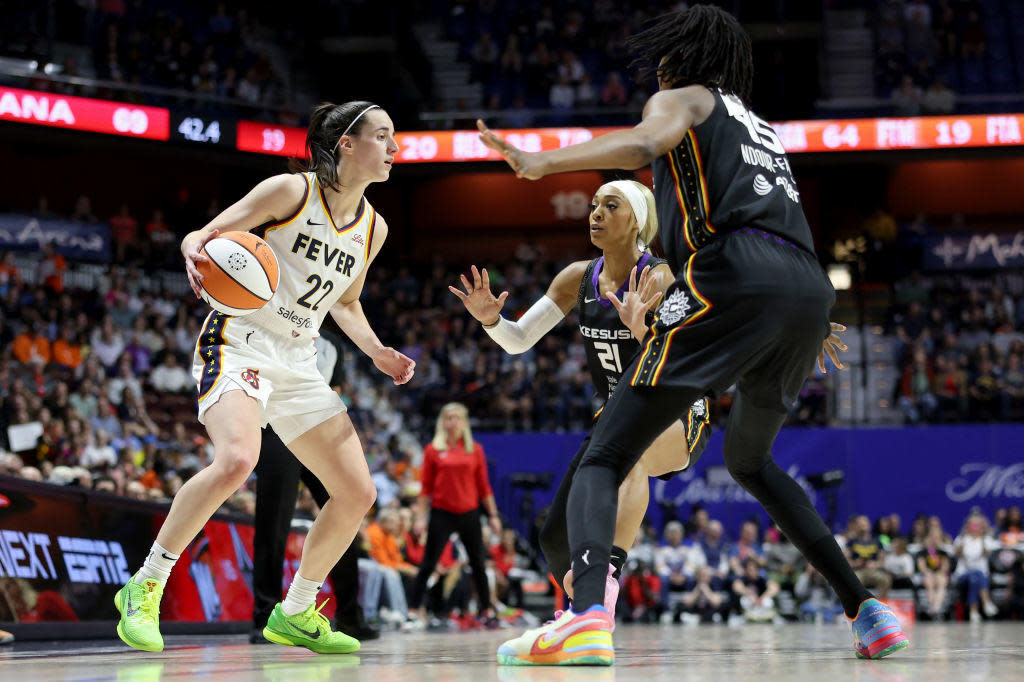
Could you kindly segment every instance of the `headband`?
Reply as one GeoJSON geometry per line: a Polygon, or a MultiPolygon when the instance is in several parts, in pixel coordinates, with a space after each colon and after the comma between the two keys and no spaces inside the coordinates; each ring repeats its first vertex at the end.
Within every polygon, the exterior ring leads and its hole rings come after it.
{"type": "Polygon", "coordinates": [[[623,194],[631,207],[639,229],[642,231],[647,222],[648,214],[648,207],[646,199],[641,190],[631,181],[620,180],[610,182],[605,185],[616,189],[623,194]]]}
{"type": "MultiPolygon", "coordinates": [[[[373,104],[365,108],[353,119],[342,134],[341,136],[347,135],[351,130],[357,121],[366,113],[371,110],[376,108],[380,108],[379,105],[373,104]]],[[[336,148],[340,145],[340,136],[338,142],[336,148]]]]}

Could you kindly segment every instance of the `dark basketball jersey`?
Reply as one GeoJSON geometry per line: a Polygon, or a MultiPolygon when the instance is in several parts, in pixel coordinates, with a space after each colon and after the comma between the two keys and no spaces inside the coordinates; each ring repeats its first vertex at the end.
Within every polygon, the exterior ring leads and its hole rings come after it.
{"type": "MultiPolygon", "coordinates": [[[[599,401],[603,403],[610,395],[621,378],[624,369],[638,348],[638,342],[627,327],[623,324],[613,304],[598,291],[598,279],[605,260],[601,257],[590,262],[585,272],[578,295],[579,328],[584,340],[589,371],[599,401]]],[[[647,265],[652,268],[666,261],[643,253],[637,264],[638,275],[647,265]]],[[[616,295],[621,299],[628,286],[628,282],[624,282],[616,295]]],[[[653,313],[649,313],[649,324],[653,319],[653,313]]]]}
{"type": "Polygon", "coordinates": [[[652,163],[660,234],[670,267],[678,274],[691,254],[726,233],[746,227],[757,228],[784,238],[810,252],[814,252],[813,242],[786,154],[778,136],[769,124],[752,112],[735,96],[713,90],[716,105],[707,120],[688,131],[681,144],[652,163]]]}

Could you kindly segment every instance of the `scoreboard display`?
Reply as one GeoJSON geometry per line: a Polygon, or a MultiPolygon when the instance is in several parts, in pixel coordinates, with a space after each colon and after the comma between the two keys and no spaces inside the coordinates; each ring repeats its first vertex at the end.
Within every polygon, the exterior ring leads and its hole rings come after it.
{"type": "MultiPolygon", "coordinates": [[[[211,116],[198,113],[5,87],[0,87],[0,120],[116,135],[207,146],[262,154],[301,157],[305,155],[305,128],[211,116]]],[[[787,121],[770,123],[787,151],[792,154],[840,152],[1002,147],[1023,145],[1024,114],[977,115],[787,121]]],[[[498,160],[501,156],[482,145],[475,130],[397,132],[396,138],[399,148],[396,163],[442,163],[498,160]]],[[[496,130],[513,145],[527,151],[551,150],[583,142],[618,128],[568,127],[506,130],[496,130]]]]}

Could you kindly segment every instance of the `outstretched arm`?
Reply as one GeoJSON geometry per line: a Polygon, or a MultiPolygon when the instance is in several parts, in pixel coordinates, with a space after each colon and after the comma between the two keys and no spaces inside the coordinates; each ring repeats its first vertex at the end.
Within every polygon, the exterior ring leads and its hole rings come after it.
{"type": "Polygon", "coordinates": [[[486,269],[478,270],[475,265],[471,266],[472,283],[464,274],[461,279],[465,291],[449,285],[449,290],[463,302],[467,309],[482,325],[485,331],[509,354],[520,354],[529,349],[557,324],[574,305],[587,262],[581,261],[569,265],[555,277],[546,294],[529,308],[518,321],[511,321],[503,317],[500,312],[508,295],[507,291],[495,297],[490,290],[490,280],[486,269]]]}
{"type": "Polygon", "coordinates": [[[704,121],[713,109],[715,101],[710,91],[702,86],[690,86],[685,88],[661,91],[653,95],[645,105],[642,121],[634,128],[610,132],[583,143],[549,151],[530,153],[517,149],[489,130],[480,119],[477,123],[481,139],[486,146],[500,152],[519,177],[535,179],[551,174],[571,171],[597,169],[619,169],[634,170],[650,164],[653,160],[679,145],[690,128],[704,121]]]}

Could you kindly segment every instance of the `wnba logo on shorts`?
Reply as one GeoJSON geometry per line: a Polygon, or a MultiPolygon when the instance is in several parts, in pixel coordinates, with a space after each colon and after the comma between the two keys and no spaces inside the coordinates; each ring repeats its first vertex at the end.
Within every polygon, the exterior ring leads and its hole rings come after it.
{"type": "Polygon", "coordinates": [[[247,369],[241,373],[241,378],[255,389],[259,390],[259,378],[258,376],[259,370],[247,369]]]}

